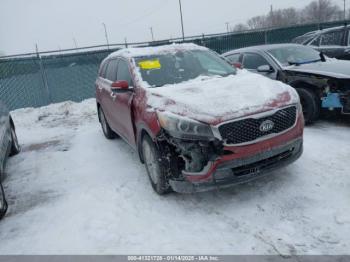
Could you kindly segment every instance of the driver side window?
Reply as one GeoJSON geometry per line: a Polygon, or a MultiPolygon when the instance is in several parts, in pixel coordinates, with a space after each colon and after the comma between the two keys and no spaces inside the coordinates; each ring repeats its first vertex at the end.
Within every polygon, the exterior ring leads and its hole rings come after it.
{"type": "Polygon", "coordinates": [[[117,72],[117,80],[119,81],[123,80],[128,82],[129,86],[132,87],[133,85],[133,83],[132,78],[130,73],[128,64],[125,60],[121,59],[119,59],[118,67],[117,72]]]}
{"type": "Polygon", "coordinates": [[[259,67],[263,65],[270,65],[266,59],[260,55],[259,54],[251,53],[245,53],[243,59],[243,65],[245,69],[253,70],[257,70],[258,68],[259,67]]]}

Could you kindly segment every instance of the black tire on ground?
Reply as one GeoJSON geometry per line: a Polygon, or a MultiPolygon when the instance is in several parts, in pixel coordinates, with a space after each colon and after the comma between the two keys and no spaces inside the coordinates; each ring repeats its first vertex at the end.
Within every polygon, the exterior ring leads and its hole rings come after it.
{"type": "Polygon", "coordinates": [[[307,89],[303,88],[296,88],[297,93],[298,92],[300,99],[304,116],[305,122],[307,125],[312,123],[318,119],[320,114],[320,102],[315,93],[307,89]]]}
{"type": "Polygon", "coordinates": [[[11,127],[11,147],[10,156],[12,156],[17,155],[20,151],[20,147],[18,141],[17,135],[16,134],[15,129],[12,125],[11,127]]]}
{"type": "Polygon", "coordinates": [[[5,195],[1,182],[0,183],[0,221],[3,218],[6,213],[7,209],[8,209],[8,205],[6,200],[5,195]]]}
{"type": "Polygon", "coordinates": [[[171,172],[170,167],[170,162],[169,158],[170,158],[167,154],[161,153],[155,144],[152,140],[148,135],[144,135],[142,142],[142,153],[147,172],[152,186],[156,193],[163,195],[171,192],[172,190],[168,182],[169,173],[171,172]]]}
{"type": "Polygon", "coordinates": [[[106,138],[110,140],[114,139],[119,136],[110,128],[110,127],[103,111],[101,107],[98,108],[99,119],[101,124],[102,130],[106,138]]]}

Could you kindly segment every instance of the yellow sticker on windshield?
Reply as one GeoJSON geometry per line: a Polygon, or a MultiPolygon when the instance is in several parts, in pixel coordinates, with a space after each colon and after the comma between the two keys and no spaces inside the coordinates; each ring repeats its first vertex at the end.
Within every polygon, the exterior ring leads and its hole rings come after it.
{"type": "Polygon", "coordinates": [[[161,65],[159,60],[157,59],[155,60],[147,60],[141,61],[138,63],[141,69],[145,70],[160,69],[161,69],[161,65]]]}

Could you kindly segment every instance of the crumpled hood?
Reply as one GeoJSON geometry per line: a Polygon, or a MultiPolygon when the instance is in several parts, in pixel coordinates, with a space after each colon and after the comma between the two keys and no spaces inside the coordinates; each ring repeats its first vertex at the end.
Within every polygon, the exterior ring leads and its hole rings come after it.
{"type": "Polygon", "coordinates": [[[146,89],[148,106],[156,110],[164,110],[210,124],[215,125],[225,121],[269,110],[278,107],[296,103],[299,101],[298,95],[294,89],[287,85],[280,82],[269,79],[258,74],[251,73],[245,70],[238,70],[237,75],[233,75],[226,77],[202,77],[186,82],[174,85],[146,89]]]}
{"type": "Polygon", "coordinates": [[[293,66],[285,68],[286,71],[289,71],[305,73],[311,74],[320,75],[331,77],[345,79],[350,79],[350,61],[331,59],[328,58],[326,62],[320,62],[300,65],[298,66],[293,66]]]}

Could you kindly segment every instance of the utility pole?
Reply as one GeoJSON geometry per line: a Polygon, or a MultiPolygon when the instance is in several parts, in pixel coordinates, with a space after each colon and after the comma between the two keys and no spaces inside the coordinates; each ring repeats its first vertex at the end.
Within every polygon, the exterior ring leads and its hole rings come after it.
{"type": "Polygon", "coordinates": [[[228,34],[229,32],[229,22],[224,23],[226,24],[227,32],[228,34]]]}
{"type": "Polygon", "coordinates": [[[182,34],[183,41],[185,40],[184,29],[183,18],[182,9],[181,0],[179,0],[180,15],[181,20],[182,34]]]}
{"type": "Polygon", "coordinates": [[[154,37],[153,28],[151,26],[150,28],[152,39],[152,41],[154,41],[154,37]]]}
{"type": "Polygon", "coordinates": [[[344,4],[344,21],[345,21],[347,17],[346,16],[346,0],[343,0],[344,4]]]}
{"type": "Polygon", "coordinates": [[[76,39],[73,37],[73,41],[77,52],[78,47],[76,39]]]}
{"type": "Polygon", "coordinates": [[[271,25],[269,26],[273,27],[275,25],[274,20],[273,5],[271,5],[270,8],[270,17],[271,21],[270,19],[271,25]]]}
{"type": "Polygon", "coordinates": [[[104,28],[106,41],[107,43],[108,51],[109,49],[109,42],[107,30],[106,25],[104,22],[102,24],[104,28]]]}

